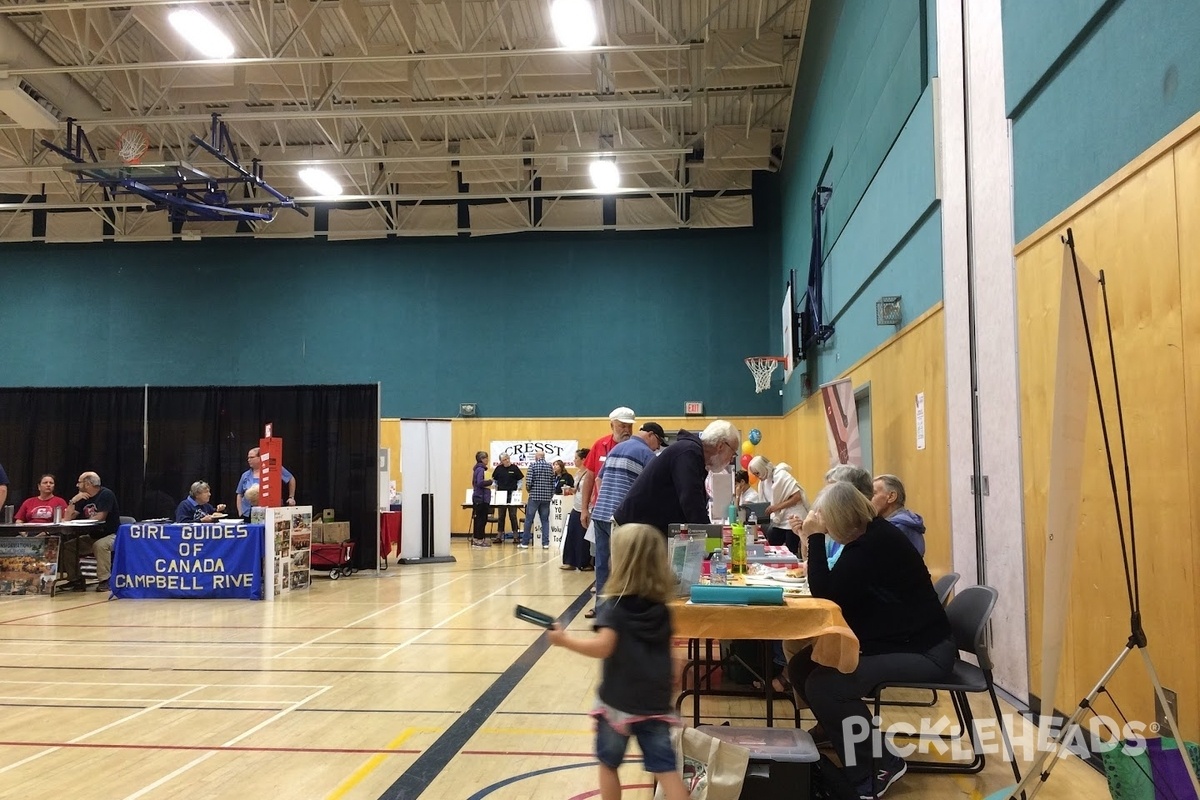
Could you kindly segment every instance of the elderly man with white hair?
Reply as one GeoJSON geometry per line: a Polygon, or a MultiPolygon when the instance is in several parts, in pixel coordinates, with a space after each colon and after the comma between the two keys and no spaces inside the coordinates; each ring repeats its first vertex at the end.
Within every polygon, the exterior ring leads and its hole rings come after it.
{"type": "Polygon", "coordinates": [[[775,546],[784,545],[794,554],[798,554],[800,546],[800,537],[788,528],[788,517],[794,515],[802,518],[808,514],[808,501],[804,490],[791,474],[787,464],[782,463],[775,465],[759,454],[749,462],[748,471],[759,479],[764,499],[768,501],[767,512],[770,516],[770,526],[767,533],[768,543],[775,546]]]}
{"type": "Polygon", "coordinates": [[[715,420],[698,435],[682,429],[672,442],[661,454],[646,465],[613,515],[615,524],[642,523],[657,527],[665,536],[670,523],[704,524],[709,522],[708,501],[705,483],[707,473],[721,471],[737,457],[741,439],[738,429],[727,420],[715,420]]]}
{"type": "MultiPolygon", "coordinates": [[[[93,540],[92,549],[97,561],[98,591],[107,591],[111,568],[113,547],[116,533],[120,525],[119,507],[115,493],[102,485],[100,477],[95,471],[81,473],[77,482],[78,492],[71,497],[63,514],[63,520],[89,519],[101,524],[88,532],[93,540]]],[[[77,578],[72,588],[83,588],[82,580],[77,578]]]]}

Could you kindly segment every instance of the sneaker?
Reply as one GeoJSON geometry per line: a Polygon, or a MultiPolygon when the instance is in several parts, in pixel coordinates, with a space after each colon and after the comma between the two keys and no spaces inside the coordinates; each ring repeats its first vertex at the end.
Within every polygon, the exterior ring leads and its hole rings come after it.
{"type": "Polygon", "coordinates": [[[109,582],[106,580],[98,583],[95,590],[97,592],[109,592],[109,582]]]}
{"type": "Polygon", "coordinates": [[[884,767],[877,770],[874,780],[868,779],[859,784],[857,791],[860,800],[875,800],[875,798],[882,798],[888,789],[906,773],[907,765],[904,760],[896,756],[891,756],[892,760],[884,767]]]}
{"type": "Polygon", "coordinates": [[[497,536],[492,539],[492,543],[499,544],[503,544],[504,540],[505,539],[501,536],[497,536]]]}
{"type": "Polygon", "coordinates": [[[550,549],[550,545],[548,544],[543,544],[542,547],[543,550],[547,550],[550,549]]]}
{"type": "Polygon", "coordinates": [[[470,546],[480,548],[488,547],[489,543],[483,539],[472,539],[470,546]]]}
{"type": "Polygon", "coordinates": [[[520,549],[529,549],[531,545],[521,543],[516,546],[520,549]]]}

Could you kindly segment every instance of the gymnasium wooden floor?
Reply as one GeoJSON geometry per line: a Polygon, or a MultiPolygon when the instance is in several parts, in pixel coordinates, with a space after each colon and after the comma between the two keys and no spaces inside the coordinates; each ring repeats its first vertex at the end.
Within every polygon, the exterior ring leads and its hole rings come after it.
{"type": "MultiPolygon", "coordinates": [[[[561,572],[551,551],[500,546],[476,551],[455,539],[456,564],[392,567],[379,578],[368,572],[334,582],[321,575],[311,588],[274,603],[233,601],[109,601],[97,593],[0,600],[0,796],[11,798],[247,800],[251,798],[457,800],[527,798],[573,800],[598,796],[589,716],[599,663],[547,646],[537,630],[512,618],[515,602],[573,617],[572,628],[584,629],[592,573],[561,572]]],[[[979,777],[907,775],[887,798],[980,798],[1013,783],[1005,762],[994,758],[979,777]]],[[[1058,766],[1040,796],[1048,800],[1092,800],[1108,796],[1102,777],[1072,758],[1058,766]]],[[[706,721],[757,724],[747,718],[761,712],[762,700],[705,700],[706,721]]],[[[637,758],[621,770],[627,798],[650,798],[649,781],[637,758]]]]}

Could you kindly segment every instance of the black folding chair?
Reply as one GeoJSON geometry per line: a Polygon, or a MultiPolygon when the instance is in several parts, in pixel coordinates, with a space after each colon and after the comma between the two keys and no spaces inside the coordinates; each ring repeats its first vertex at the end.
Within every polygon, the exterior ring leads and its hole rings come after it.
{"type": "MultiPolygon", "coordinates": [[[[950,594],[960,578],[959,573],[949,573],[936,580],[933,585],[940,603],[945,606],[950,598],[950,594]]],[[[879,705],[888,706],[919,707],[923,708],[934,707],[939,703],[939,696],[937,690],[932,690],[930,700],[915,702],[900,700],[881,700],[876,698],[879,705]]]]}
{"type": "Polygon", "coordinates": [[[950,693],[962,735],[971,746],[974,758],[970,763],[907,760],[908,766],[912,772],[975,774],[983,770],[986,762],[985,755],[975,746],[973,726],[974,720],[967,695],[971,693],[988,693],[1016,781],[1022,780],[994,686],[987,626],[999,595],[994,588],[986,586],[972,586],[957,594],[947,607],[952,633],[960,651],[973,655],[978,662],[978,667],[958,657],[949,677],[942,682],[888,682],[877,686],[873,692],[876,718],[880,715],[880,692],[886,688],[901,688],[941,690],[950,693]]]}

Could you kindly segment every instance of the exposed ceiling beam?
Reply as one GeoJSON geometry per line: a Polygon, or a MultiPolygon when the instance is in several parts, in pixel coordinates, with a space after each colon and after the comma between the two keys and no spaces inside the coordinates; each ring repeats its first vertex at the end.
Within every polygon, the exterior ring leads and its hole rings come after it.
{"type": "MultiPolygon", "coordinates": [[[[630,98],[626,99],[514,102],[494,105],[478,104],[472,105],[452,104],[435,101],[404,104],[398,107],[381,104],[357,105],[326,110],[297,109],[291,110],[216,110],[224,121],[312,121],[317,119],[446,117],[522,113],[544,113],[595,112],[668,108],[687,108],[693,104],[690,100],[630,98]]],[[[149,125],[176,123],[209,123],[213,112],[191,112],[157,116],[113,116],[75,120],[83,127],[149,125]]],[[[16,129],[18,124],[0,124],[0,129],[16,129]]]]}
{"type": "MultiPolygon", "coordinates": [[[[11,71],[22,75],[96,73],[123,71],[169,70],[184,68],[201,68],[251,66],[270,66],[397,63],[435,61],[525,58],[532,56],[559,56],[575,52],[559,48],[544,47],[522,49],[467,52],[397,53],[362,55],[333,54],[325,56],[287,56],[238,58],[221,61],[198,59],[170,61],[59,65],[18,69],[14,67],[11,71]]],[[[695,45],[662,43],[601,46],[589,49],[586,54],[657,52],[674,52],[691,50],[695,45]]]]}

